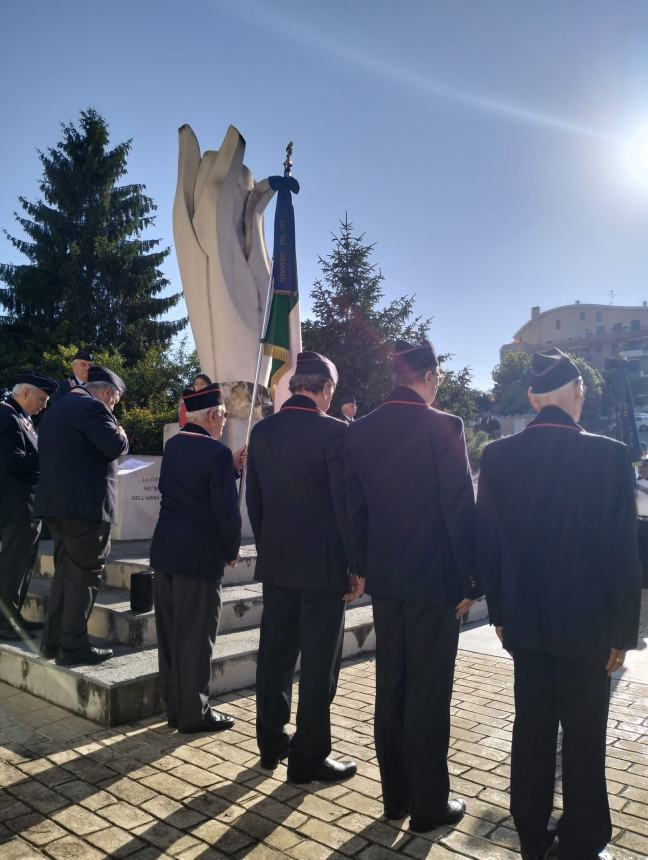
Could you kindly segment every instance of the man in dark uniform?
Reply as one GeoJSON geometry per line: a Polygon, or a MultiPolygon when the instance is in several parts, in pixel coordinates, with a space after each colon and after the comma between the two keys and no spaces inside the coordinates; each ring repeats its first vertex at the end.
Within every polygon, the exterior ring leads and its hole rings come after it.
{"type": "Polygon", "coordinates": [[[351,425],[347,435],[347,497],[351,542],[359,573],[366,578],[366,589],[372,596],[376,641],[375,740],[383,790],[385,816],[399,820],[410,813],[410,830],[422,832],[459,821],[466,810],[463,800],[449,800],[448,751],[450,724],[450,703],[459,631],[459,618],[480,594],[474,563],[474,496],[461,419],[432,409],[440,379],[437,356],[428,341],[418,345],[397,341],[393,364],[396,386],[383,405],[351,425]]]}
{"type": "Polygon", "coordinates": [[[34,518],[34,495],[39,476],[38,439],[31,417],[44,408],[50,395],[56,390],[57,384],[53,379],[31,370],[18,375],[10,397],[0,405],[0,538],[2,545],[0,552],[0,639],[15,640],[42,629],[43,624],[22,618],[21,611],[28,589],[36,559],[41,525],[40,520],[34,518]]]}
{"type": "Polygon", "coordinates": [[[183,400],[187,413],[187,424],[165,445],[160,477],[161,508],[151,547],[151,564],[154,569],[155,608],[161,695],[166,707],[169,725],[182,733],[213,732],[230,728],[235,723],[231,717],[217,712],[209,706],[209,681],[221,607],[221,585],[226,563],[233,567],[237,562],[241,536],[241,524],[235,470],[240,469],[244,458],[243,449],[234,454],[219,441],[227,418],[222,392],[218,385],[210,384],[198,391],[185,390],[183,400]]]}
{"type": "Polygon", "coordinates": [[[84,349],[78,349],[73,358],[71,366],[72,373],[58,384],[58,388],[51,398],[53,403],[69,392],[73,388],[84,385],[88,380],[88,373],[93,361],[93,357],[91,353],[84,349]]]}
{"type": "Polygon", "coordinates": [[[348,394],[341,399],[340,405],[342,418],[347,424],[351,424],[355,419],[357,412],[357,402],[354,395],[348,394]]]}
{"type": "Polygon", "coordinates": [[[622,666],[626,650],[637,644],[640,597],[635,518],[634,477],[629,450],[624,444],[585,432],[578,424],[586,391],[577,366],[558,348],[533,356],[529,398],[538,415],[522,432],[487,445],[482,461],[478,497],[478,550],[492,623],[514,660],[516,713],[513,734],[511,777],[511,809],[525,859],[544,858],[555,837],[547,828],[553,804],[558,725],[562,723],[562,766],[563,814],[558,827],[560,857],[569,860],[597,858],[612,834],[605,779],[605,739],[611,673],[622,666]]]}
{"type": "Polygon", "coordinates": [[[54,542],[55,570],[47,606],[47,613],[41,648],[43,656],[56,658],[58,664],[98,663],[112,656],[112,650],[91,646],[87,631],[87,620],[92,610],[110,546],[110,528],[116,514],[118,457],[128,451],[128,439],[112,412],[125,390],[125,385],[118,375],[100,366],[92,366],[86,386],[74,388],[51,407],[44,416],[39,427],[39,451],[41,476],[36,495],[35,514],[45,519],[54,542]]]}
{"type": "Polygon", "coordinates": [[[345,423],[327,415],[338,376],[334,364],[317,353],[303,352],[298,357],[295,372],[289,383],[291,395],[278,412],[254,426],[249,446],[246,500],[258,554],[255,577],[263,582],[263,610],[257,668],[257,738],[263,767],[273,768],[288,755],[288,777],[292,782],[338,781],[356,773],[356,765],[331,759],[330,704],[336,691],[344,628],[345,601],[354,597],[348,576],[348,557],[345,545],[347,528],[344,492],[343,447],[345,423]],[[291,689],[298,654],[302,653],[296,731],[292,742],[284,727],[290,720],[291,689]]]}

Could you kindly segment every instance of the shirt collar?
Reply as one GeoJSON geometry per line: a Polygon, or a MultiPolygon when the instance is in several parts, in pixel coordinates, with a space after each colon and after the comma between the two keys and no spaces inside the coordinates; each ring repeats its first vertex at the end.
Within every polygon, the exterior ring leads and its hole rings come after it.
{"type": "Polygon", "coordinates": [[[403,403],[410,403],[421,406],[428,406],[421,396],[412,389],[406,386],[396,386],[384,402],[388,403],[392,402],[403,403]]]}
{"type": "Polygon", "coordinates": [[[526,428],[540,426],[558,426],[581,430],[583,429],[565,411],[559,407],[554,405],[548,405],[541,409],[533,420],[527,426],[526,428]]]}
{"type": "Polygon", "coordinates": [[[191,422],[187,422],[183,427],[180,433],[184,432],[202,435],[212,438],[210,433],[206,429],[199,425],[195,424],[191,422]]]}

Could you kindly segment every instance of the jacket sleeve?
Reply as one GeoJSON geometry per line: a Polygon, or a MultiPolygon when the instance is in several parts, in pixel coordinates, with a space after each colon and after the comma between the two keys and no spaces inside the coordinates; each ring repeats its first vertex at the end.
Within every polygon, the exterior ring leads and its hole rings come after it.
{"type": "Polygon", "coordinates": [[[490,463],[488,455],[488,447],[485,448],[480,471],[476,510],[476,554],[480,579],[485,590],[489,613],[490,623],[496,626],[503,626],[501,591],[501,547],[495,506],[491,490],[490,463]]]}
{"type": "Polygon", "coordinates": [[[617,454],[611,479],[611,491],[608,496],[609,504],[606,517],[607,545],[609,553],[605,569],[609,575],[606,592],[609,615],[611,647],[621,650],[637,648],[641,602],[641,579],[638,555],[636,523],[636,506],[634,494],[635,477],[629,449],[625,446],[614,446],[617,454]]]}
{"type": "Polygon", "coordinates": [[[0,431],[0,463],[8,474],[17,477],[29,477],[38,478],[39,470],[38,452],[26,448],[24,435],[19,425],[19,421],[13,414],[3,421],[0,431]]]}
{"type": "Polygon", "coordinates": [[[367,563],[368,528],[368,507],[363,489],[354,467],[351,436],[354,430],[350,429],[346,434],[345,445],[345,480],[347,515],[349,527],[349,539],[352,563],[351,568],[353,573],[366,577],[367,563]]]}
{"type": "Polygon", "coordinates": [[[210,462],[209,487],[212,511],[216,517],[227,562],[238,558],[241,540],[241,520],[232,453],[224,444],[210,462]]]}
{"type": "Polygon", "coordinates": [[[111,461],[128,452],[128,440],[119,432],[117,422],[108,408],[102,403],[94,399],[86,405],[83,415],[83,424],[80,428],[88,440],[107,460],[111,461]]]}
{"type": "Polygon", "coordinates": [[[248,453],[246,471],[246,502],[247,510],[256,544],[259,545],[261,535],[263,515],[263,499],[262,492],[255,465],[255,459],[256,447],[253,429],[248,448],[248,453]]]}
{"type": "Polygon", "coordinates": [[[349,531],[347,513],[344,462],[344,444],[347,431],[346,423],[336,420],[333,432],[328,433],[325,442],[325,452],[328,475],[329,485],[337,527],[342,539],[348,563],[351,564],[352,554],[349,538],[349,531]]]}
{"type": "Polygon", "coordinates": [[[476,572],[474,549],[474,521],[475,501],[472,480],[461,419],[455,416],[448,416],[436,433],[436,427],[432,435],[432,444],[440,491],[440,499],[444,522],[450,539],[451,549],[455,564],[460,576],[464,598],[475,599],[483,594],[476,572]]]}

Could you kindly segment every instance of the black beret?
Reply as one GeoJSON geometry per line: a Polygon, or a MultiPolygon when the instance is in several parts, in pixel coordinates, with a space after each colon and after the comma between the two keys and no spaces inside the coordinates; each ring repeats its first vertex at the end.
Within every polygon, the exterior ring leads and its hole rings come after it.
{"type": "Polygon", "coordinates": [[[93,365],[88,372],[88,382],[104,382],[109,383],[117,388],[122,397],[126,389],[126,386],[122,379],[115,373],[108,368],[97,365],[93,365]]]}
{"type": "Polygon", "coordinates": [[[340,401],[340,405],[351,404],[357,405],[356,397],[352,394],[350,394],[342,397],[340,401]]]}
{"type": "Polygon", "coordinates": [[[426,340],[419,344],[412,344],[402,340],[396,340],[393,356],[393,370],[396,375],[401,375],[409,373],[413,371],[435,368],[438,366],[438,360],[433,346],[426,340]]]}
{"type": "Polygon", "coordinates": [[[49,396],[57,390],[58,384],[54,379],[38,372],[34,371],[23,371],[18,374],[15,380],[15,384],[28,384],[40,389],[49,396]]]}
{"type": "Polygon", "coordinates": [[[198,391],[186,388],[183,392],[182,398],[188,413],[201,411],[201,410],[218,406],[224,405],[224,399],[222,390],[217,383],[213,383],[198,391]]]}
{"type": "Polygon", "coordinates": [[[93,358],[92,354],[88,351],[83,349],[78,349],[74,356],[72,360],[79,360],[79,359],[92,362],[93,358]]]}
{"type": "Polygon", "coordinates": [[[338,374],[337,369],[331,360],[326,357],[315,352],[306,351],[298,353],[295,371],[295,375],[319,375],[331,379],[337,386],[338,378],[338,374]]]}
{"type": "Polygon", "coordinates": [[[545,394],[553,391],[580,377],[581,373],[577,366],[566,354],[555,346],[544,353],[534,353],[530,373],[530,387],[534,394],[545,394]]]}

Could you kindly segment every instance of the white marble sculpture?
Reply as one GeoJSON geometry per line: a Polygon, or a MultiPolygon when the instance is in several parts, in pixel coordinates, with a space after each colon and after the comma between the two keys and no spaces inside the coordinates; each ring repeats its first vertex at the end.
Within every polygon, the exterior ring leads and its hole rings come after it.
{"type": "MultiPolygon", "coordinates": [[[[175,248],[192,330],[202,371],[225,385],[230,416],[246,418],[249,408],[248,386],[239,383],[254,383],[260,333],[269,280],[271,263],[264,240],[263,211],[274,194],[267,180],[256,182],[243,161],[246,142],[236,128],[230,126],[219,150],[201,153],[197,138],[189,125],[179,128],[179,156],[178,181],[173,212],[175,248]]],[[[270,360],[264,359],[260,380],[262,385],[267,384],[270,360]]]]}

